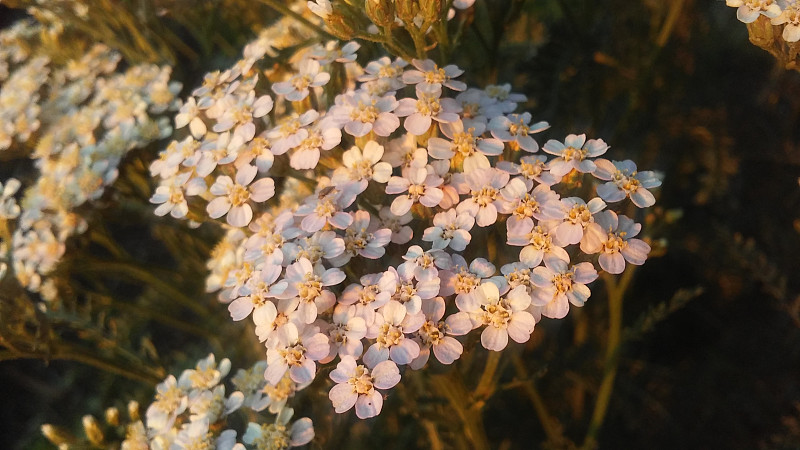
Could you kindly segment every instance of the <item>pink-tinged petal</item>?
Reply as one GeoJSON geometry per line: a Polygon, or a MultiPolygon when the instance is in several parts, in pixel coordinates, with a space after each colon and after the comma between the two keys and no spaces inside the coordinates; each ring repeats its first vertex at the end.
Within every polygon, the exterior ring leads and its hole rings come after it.
{"type": "Polygon", "coordinates": [[[565,139],[564,143],[565,147],[572,147],[578,149],[582,148],[586,140],[586,135],[584,134],[577,135],[573,134],[569,134],[565,139]]]}
{"type": "Polygon", "coordinates": [[[392,388],[400,382],[401,376],[397,365],[392,361],[384,361],[379,363],[370,371],[374,381],[374,387],[378,389],[388,389],[392,388]]]}
{"type": "Polygon", "coordinates": [[[384,137],[388,137],[392,133],[400,126],[400,121],[396,114],[385,112],[379,114],[378,118],[373,125],[373,130],[376,135],[384,137]]]}
{"type": "Polygon", "coordinates": [[[800,26],[791,23],[786,25],[783,31],[782,36],[786,42],[797,42],[800,38],[800,26]]]}
{"type": "Polygon", "coordinates": [[[511,339],[518,343],[523,343],[528,341],[534,329],[536,322],[535,318],[529,313],[525,311],[519,311],[514,313],[508,324],[507,333],[511,339]]]}
{"type": "Polygon", "coordinates": [[[509,336],[505,329],[501,329],[490,325],[485,328],[481,334],[481,342],[484,348],[495,351],[502,351],[507,345],[509,336]]]}
{"type": "Polygon", "coordinates": [[[231,316],[232,320],[237,321],[241,320],[249,316],[252,311],[253,311],[254,305],[250,297],[240,297],[229,304],[228,309],[231,316]]]}
{"type": "Polygon", "coordinates": [[[549,163],[548,167],[551,174],[557,177],[561,177],[565,175],[570,172],[573,168],[572,161],[568,162],[562,159],[554,159],[549,163]]]}
{"type": "Polygon", "coordinates": [[[433,353],[440,362],[447,365],[451,364],[460,357],[463,352],[463,347],[461,343],[453,337],[445,336],[439,343],[438,345],[433,346],[433,353]]]}
{"type": "Polygon", "coordinates": [[[286,372],[288,368],[288,366],[282,358],[276,359],[270,363],[268,365],[264,375],[265,379],[269,383],[274,386],[278,384],[286,372]]]}
{"type": "Polygon", "coordinates": [[[359,395],[355,405],[356,407],[356,415],[361,419],[365,419],[377,416],[381,412],[383,401],[382,395],[374,390],[368,394],[359,395]]]}
{"type": "Polygon", "coordinates": [[[639,239],[628,239],[626,248],[621,251],[621,253],[628,262],[635,265],[643,265],[651,249],[650,245],[639,239]]]}
{"type": "Polygon", "coordinates": [[[386,348],[378,348],[378,344],[372,344],[362,358],[367,367],[375,367],[381,362],[389,360],[389,350],[386,348]]]}
{"type": "Polygon", "coordinates": [[[415,358],[419,355],[420,348],[418,343],[411,339],[406,339],[401,340],[400,344],[392,346],[389,351],[391,360],[398,364],[403,365],[410,363],[415,358]]]}
{"type": "Polygon", "coordinates": [[[355,137],[360,137],[364,136],[370,132],[373,128],[373,124],[371,122],[351,121],[346,123],[344,128],[345,132],[355,137]]]}
{"type": "Polygon", "coordinates": [[[287,81],[274,83],[273,82],[272,89],[276,94],[285,95],[293,91],[294,87],[291,82],[287,81]]]}
{"type": "Polygon", "coordinates": [[[294,422],[291,427],[290,440],[290,447],[295,447],[304,445],[310,442],[315,436],[312,419],[305,417],[294,422]]]}
{"type": "Polygon", "coordinates": [[[326,222],[326,218],[319,216],[315,214],[311,214],[303,218],[301,222],[301,228],[309,233],[313,233],[320,230],[325,226],[326,222]]]}
{"type": "Polygon", "coordinates": [[[576,167],[577,170],[582,173],[591,173],[595,171],[596,170],[596,166],[594,162],[589,160],[584,160],[579,163],[576,167]]]}
{"type": "Polygon", "coordinates": [[[333,268],[325,271],[325,272],[322,276],[322,280],[323,286],[332,286],[337,285],[342,282],[346,278],[346,274],[339,269],[333,268]]]}
{"type": "Polygon", "coordinates": [[[311,324],[316,320],[317,316],[317,307],[315,303],[311,302],[302,302],[299,306],[297,310],[301,319],[303,323],[307,324],[311,324]]]}
{"type": "Polygon", "coordinates": [[[558,241],[568,245],[575,244],[581,241],[583,234],[583,228],[580,224],[576,224],[564,222],[556,228],[555,233],[558,241]]]}
{"type": "Polygon", "coordinates": [[[460,313],[453,314],[447,317],[445,320],[446,325],[450,328],[450,333],[457,336],[464,335],[468,333],[473,329],[472,324],[468,313],[464,312],[458,312],[460,313]]]}
{"type": "Polygon", "coordinates": [[[753,9],[746,5],[741,5],[737,10],[737,19],[744,23],[752,23],[757,19],[760,14],[758,10],[753,9]]]}
{"type": "Polygon", "coordinates": [[[655,198],[651,192],[646,189],[639,187],[635,192],[631,194],[631,199],[634,204],[639,208],[643,208],[651,206],[656,202],[655,198]]]}
{"type": "Polygon", "coordinates": [[[416,136],[420,136],[426,133],[430,127],[432,120],[430,116],[426,116],[418,113],[414,113],[407,117],[404,123],[404,128],[410,133],[416,136]]]}
{"type": "Polygon", "coordinates": [[[426,189],[424,196],[420,197],[419,201],[422,205],[427,206],[432,208],[436,206],[440,203],[444,196],[444,194],[441,189],[437,188],[430,188],[430,187],[426,189]]]}
{"type": "Polygon", "coordinates": [[[217,197],[208,204],[206,209],[208,214],[210,218],[215,219],[221,217],[227,213],[231,209],[231,204],[227,197],[217,197]]]}
{"type": "Polygon", "coordinates": [[[379,183],[386,183],[391,177],[392,172],[392,168],[390,164],[386,162],[378,162],[373,168],[373,180],[379,183]]]}
{"type": "Polygon", "coordinates": [[[584,284],[592,282],[598,278],[598,274],[596,270],[593,265],[589,262],[582,262],[573,266],[574,276],[573,281],[578,283],[582,283],[584,284]]]}
{"type": "Polygon", "coordinates": [[[226,218],[228,224],[232,226],[241,228],[247,226],[250,222],[252,220],[253,214],[251,207],[247,204],[232,207],[229,211],[226,218]]]}
{"type": "Polygon", "coordinates": [[[543,259],[544,253],[541,249],[537,249],[532,246],[527,246],[522,249],[519,256],[520,261],[528,267],[532,268],[537,266],[541,263],[543,259]]]}
{"type": "Polygon", "coordinates": [[[525,309],[529,306],[531,302],[531,298],[527,291],[527,287],[520,285],[511,290],[506,296],[506,301],[509,306],[515,311],[520,311],[525,309]]]}
{"type": "Polygon", "coordinates": [[[312,360],[318,360],[329,354],[329,341],[327,336],[321,333],[317,333],[311,337],[304,340],[303,344],[306,349],[306,357],[312,360]]]}
{"type": "Polygon", "coordinates": [[[603,253],[598,257],[598,261],[602,269],[611,274],[619,274],[623,272],[625,267],[625,260],[622,254],[618,252],[612,253],[603,253]]]}
{"type": "MultiPolygon", "coordinates": [[[[584,235],[580,242],[580,250],[587,254],[592,254],[600,252],[604,243],[607,239],[607,234],[601,224],[596,222],[588,225],[584,231],[584,235]]],[[[610,229],[614,229],[617,227],[613,227],[610,229]]]]}
{"type": "Polygon", "coordinates": [[[330,377],[334,382],[339,383],[344,383],[348,381],[350,377],[354,375],[357,364],[353,356],[343,356],[335,369],[330,373],[330,377]]]}
{"type": "Polygon", "coordinates": [[[354,391],[351,385],[342,383],[334,386],[328,394],[336,413],[342,413],[348,411],[355,405],[359,395],[354,391]]]}
{"type": "Polygon", "coordinates": [[[314,169],[318,164],[320,156],[320,150],[315,148],[316,149],[300,149],[292,154],[290,160],[290,166],[297,170],[307,170],[314,169]]]}
{"type": "Polygon", "coordinates": [[[251,194],[250,198],[256,202],[262,202],[267,200],[273,196],[275,192],[274,181],[270,178],[264,178],[259,180],[252,184],[249,188],[251,194]]]}
{"type": "Polygon", "coordinates": [[[237,171],[235,180],[237,184],[244,186],[249,185],[255,177],[257,173],[257,169],[255,166],[247,165],[242,165],[237,171]]]}
{"type": "Polygon", "coordinates": [[[582,307],[591,295],[591,292],[589,288],[583,284],[578,283],[574,283],[571,291],[566,294],[568,298],[570,303],[577,307],[582,307]]]}
{"type": "Polygon", "coordinates": [[[545,305],[542,310],[542,315],[549,318],[556,319],[560,319],[564,318],[567,314],[569,310],[569,303],[565,295],[559,295],[554,299],[550,302],[545,305]]]}
{"type": "Polygon", "coordinates": [[[408,212],[413,204],[413,202],[407,195],[402,195],[395,198],[390,207],[392,213],[397,216],[401,216],[408,212]]]}
{"type": "Polygon", "coordinates": [[[316,365],[314,361],[308,358],[305,358],[300,366],[294,366],[289,369],[290,378],[295,382],[299,384],[303,384],[311,382],[314,378],[316,371],[316,365]]]}
{"type": "Polygon", "coordinates": [[[556,291],[552,285],[547,287],[541,287],[534,289],[531,295],[532,301],[532,305],[542,307],[547,305],[553,302],[556,291]]]}
{"type": "Polygon", "coordinates": [[[607,202],[611,203],[620,201],[626,198],[626,193],[622,190],[617,187],[613,182],[609,182],[597,186],[596,189],[598,196],[607,202]]]}
{"type": "Polygon", "coordinates": [[[478,226],[482,227],[486,227],[494,224],[497,220],[497,208],[492,204],[490,204],[479,208],[476,217],[476,222],[478,226]]]}
{"type": "Polygon", "coordinates": [[[520,136],[516,139],[521,148],[529,152],[533,153],[538,151],[539,147],[538,143],[530,136],[520,136]]]}
{"type": "Polygon", "coordinates": [[[617,170],[617,169],[612,162],[606,159],[596,159],[595,162],[596,168],[593,174],[596,178],[607,181],[611,179],[613,175],[617,170]]]}

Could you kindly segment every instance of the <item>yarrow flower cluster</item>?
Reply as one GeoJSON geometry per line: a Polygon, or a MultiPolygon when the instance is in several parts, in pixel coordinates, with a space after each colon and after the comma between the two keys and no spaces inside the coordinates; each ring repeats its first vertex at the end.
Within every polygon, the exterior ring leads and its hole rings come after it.
{"type": "MultiPolygon", "coordinates": [[[[440,67],[431,60],[378,59],[362,67],[353,58],[334,58],[336,43],[300,51],[290,68],[264,64],[260,40],[246,48],[245,58],[229,70],[209,74],[175,119],[178,128],[188,126],[185,139],[172,141],[150,168],[160,184],[151,201],[159,205],[155,213],[202,222],[216,219],[228,230],[208,261],[207,289],[227,305],[233,321],[252,320],[267,357],[263,375],[269,387],[288,382],[300,390],[317,377],[320,365],[335,365],[329,397],[337,413],[353,409],[360,419],[380,414],[384,393],[400,382],[405,366],[419,370],[433,357],[443,364],[452,364],[465,351],[458,337],[479,331],[484,348],[501,352],[511,341],[526,343],[540,318],[564,318],[571,307],[582,307],[591,297],[590,285],[601,271],[620,274],[627,264],[643,265],[651,248],[638,236],[642,225],[609,209],[608,204],[628,201],[640,209],[656,202],[651,190],[661,184],[657,173],[638,170],[633,162],[602,159],[610,148],[603,140],[575,134],[539,145],[536,137],[550,125],[516,108],[526,97],[510,92],[509,85],[475,89],[456,79],[464,72],[455,66],[440,67]],[[263,91],[258,80],[263,72],[273,91],[263,91]],[[337,96],[326,85],[344,86],[337,96]],[[506,235],[506,242],[486,243],[506,235]]],[[[311,5],[318,14],[329,12],[325,1],[311,5]]],[[[339,53],[353,53],[358,45],[349,43],[339,53]]]]}
{"type": "MultiPolygon", "coordinates": [[[[10,246],[13,273],[22,286],[33,292],[38,292],[47,300],[54,300],[57,296],[52,280],[47,278],[63,255],[67,238],[86,230],[88,224],[75,210],[79,205],[98,199],[118,175],[118,165],[126,152],[172,134],[172,127],[163,113],[178,110],[180,83],[170,81],[171,68],[145,64],[133,66],[122,72],[116,72],[120,55],[101,44],[96,44],[82,58],[59,65],[51,63],[47,57],[21,53],[24,46],[4,46],[0,56],[11,72],[4,82],[0,76],[0,151],[19,150],[32,158],[40,174],[33,185],[24,187],[12,236],[2,244],[10,246]]],[[[15,26],[0,36],[0,41],[7,43],[15,41],[9,33],[24,34],[15,26]]],[[[7,180],[3,203],[11,201],[10,186],[20,187],[14,180],[7,180]]]]}
{"type": "MultiPolygon", "coordinates": [[[[178,378],[172,375],[156,386],[155,398],[146,408],[145,416],[141,417],[138,402],[131,402],[128,406],[129,423],[125,424],[125,437],[114,443],[114,436],[105,436],[96,419],[91,414],[83,417],[84,431],[93,447],[129,450],[151,450],[206,449],[229,450],[276,450],[305,445],[314,438],[313,422],[308,418],[292,419],[295,410],[286,406],[286,400],[295,392],[290,383],[282,383],[278,386],[268,386],[263,377],[265,361],[258,362],[248,369],[239,369],[226,386],[225,380],[232,366],[228,358],[217,362],[215,355],[211,354],[198,361],[193,369],[184,370],[178,378]],[[237,429],[241,421],[228,418],[242,411],[249,411],[247,425],[237,429]],[[267,410],[276,417],[260,423],[252,421],[255,412],[263,416],[267,410]]],[[[106,422],[120,429],[120,415],[116,408],[110,408],[106,413],[106,422]]],[[[52,425],[43,425],[43,432],[55,445],[62,445],[52,425]]]]}
{"type": "Polygon", "coordinates": [[[800,3],[796,0],[725,0],[728,6],[737,8],[737,17],[739,21],[748,24],[756,21],[760,16],[764,16],[769,19],[772,25],[784,25],[782,33],[783,40],[790,43],[797,42],[800,38],[800,3]]]}

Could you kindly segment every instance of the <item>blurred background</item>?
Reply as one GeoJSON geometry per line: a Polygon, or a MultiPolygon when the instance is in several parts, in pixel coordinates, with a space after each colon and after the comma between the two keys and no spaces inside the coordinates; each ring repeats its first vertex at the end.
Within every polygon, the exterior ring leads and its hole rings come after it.
{"type": "MultiPolygon", "coordinates": [[[[561,139],[568,133],[584,133],[610,143],[609,159],[634,159],[641,170],[656,170],[664,174],[656,205],[644,218],[644,233],[655,242],[653,256],[636,272],[624,299],[623,322],[625,328],[614,392],[597,442],[600,448],[800,448],[800,251],[800,74],[748,40],[748,29],[722,1],[682,0],[565,0],[490,1],[476,3],[474,21],[453,54],[455,63],[468,69],[464,81],[473,86],[507,82],[530,99],[523,109],[552,124],[544,139],[561,139]]],[[[569,448],[585,434],[602,375],[603,340],[608,329],[605,297],[598,292],[581,311],[573,308],[566,320],[541,322],[530,342],[502,356],[497,387],[482,411],[486,435],[492,448],[569,448]],[[521,395],[522,373],[535,384],[563,440],[550,440],[535,413],[531,395],[521,395]]],[[[83,413],[101,414],[105,407],[135,398],[145,405],[152,397],[152,385],[72,362],[28,359],[0,362],[2,448],[53,448],[38,433],[43,422],[78,429],[83,413]]],[[[153,217],[145,198],[143,204],[102,213],[108,230],[137,262],[168,266],[186,295],[203,299],[204,259],[220,234],[215,230],[197,229],[198,264],[179,264],[183,240],[164,245],[181,225],[153,217]]],[[[337,417],[332,424],[346,427],[346,433],[314,441],[310,448],[432,448],[421,416],[448,413],[425,382],[412,380],[392,395],[379,419],[358,423],[337,417]]],[[[198,85],[205,72],[230,65],[261,23],[270,23],[276,13],[258,5],[246,20],[231,13],[206,26],[222,37],[202,44],[176,16],[185,5],[178,1],[156,3],[167,12],[163,21],[196,52],[176,55],[174,77],[184,83],[184,95],[198,85]]],[[[146,321],[137,334],[149,338],[168,374],[186,367],[210,351],[225,352],[237,368],[250,364],[254,349],[231,351],[219,343],[249,340],[251,331],[230,326],[216,341],[146,321]]],[[[299,405],[317,418],[332,414],[326,398],[308,397],[299,405]]],[[[109,289],[131,299],[144,294],[135,282],[117,279],[109,289]]],[[[132,155],[129,162],[142,164],[154,158],[163,141],[132,155]]],[[[6,26],[25,13],[0,4],[0,25],[6,26]]],[[[227,322],[226,308],[208,297],[205,302],[221,322],[227,322]]],[[[223,2],[205,1],[203,7],[220,9],[223,2]]],[[[76,244],[79,251],[92,252],[91,244],[76,244]]],[[[449,431],[441,431],[447,449],[449,431]]],[[[362,58],[375,51],[365,47],[362,58]]]]}

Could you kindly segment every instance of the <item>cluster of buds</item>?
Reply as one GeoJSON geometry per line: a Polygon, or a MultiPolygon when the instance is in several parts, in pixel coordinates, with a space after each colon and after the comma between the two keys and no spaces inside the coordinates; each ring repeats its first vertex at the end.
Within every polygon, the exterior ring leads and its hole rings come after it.
{"type": "Polygon", "coordinates": [[[122,423],[119,410],[113,407],[106,410],[104,425],[91,415],[84,416],[82,422],[86,439],[79,439],[64,430],[49,424],[43,425],[42,432],[48,440],[63,450],[82,448],[120,448],[124,450],[159,450],[192,449],[244,450],[248,448],[262,450],[287,448],[304,445],[314,438],[313,423],[308,417],[292,421],[293,409],[285,406],[287,397],[293,392],[267,387],[263,375],[265,362],[261,361],[248,369],[239,369],[231,381],[235,390],[227,396],[224,381],[232,366],[227,358],[218,363],[212,354],[196,363],[195,369],[184,370],[178,379],[172,374],[157,386],[154,401],[147,407],[145,416],[141,417],[138,402],[128,403],[128,423],[122,423]],[[228,420],[236,411],[250,410],[250,415],[268,410],[276,417],[268,423],[248,422],[244,431],[233,428],[238,421],[228,420]]]}
{"type": "Polygon", "coordinates": [[[456,79],[464,72],[454,65],[441,67],[432,61],[381,58],[361,67],[355,60],[357,45],[328,43],[294,54],[295,71],[266,70],[273,92],[261,90],[258,52],[245,50],[245,58],[228,71],[210,74],[177,116],[178,127],[189,125],[191,136],[172,142],[150,168],[161,183],[152,199],[159,213],[200,222],[219,221],[228,231],[210,258],[207,288],[227,304],[232,320],[253,320],[257,339],[264,344],[267,358],[263,376],[270,387],[289,382],[293,390],[302,389],[317,377],[319,365],[337,365],[329,376],[336,384],[328,394],[337,413],[354,408],[358,417],[367,418],[381,413],[383,392],[399,383],[403,370],[424,368],[432,355],[442,364],[452,364],[464,351],[460,336],[479,331],[484,348],[500,352],[510,341],[527,342],[541,317],[557,319],[588,301],[599,270],[614,274],[645,262],[651,247],[637,236],[642,225],[608,207],[611,202],[632,209],[653,206],[656,197],[649,190],[661,184],[656,173],[638,170],[634,162],[603,159],[609,146],[602,140],[574,134],[539,145],[535,137],[550,125],[516,109],[525,96],[512,93],[508,85],[475,89],[456,79]]]}
{"type": "MultiPolygon", "coordinates": [[[[15,51],[0,53],[10,72],[7,78],[0,80],[0,151],[13,152],[32,159],[40,174],[32,185],[23,188],[23,197],[13,223],[0,236],[4,248],[2,259],[9,251],[14,275],[22,286],[33,292],[39,292],[45,300],[54,301],[59,296],[53,280],[48,277],[64,254],[66,239],[87,230],[87,221],[74,210],[85,203],[98,199],[118,175],[118,165],[126,153],[172,133],[172,127],[165,113],[177,110],[180,83],[170,81],[171,68],[145,64],[133,66],[122,72],[116,71],[120,55],[101,44],[96,44],[80,58],[58,65],[26,44],[24,26],[36,28],[33,24],[23,21],[23,28],[13,27],[0,36],[1,42],[21,42],[8,48],[15,51]]],[[[20,184],[12,179],[7,181],[3,201],[10,201],[20,184]]]]}

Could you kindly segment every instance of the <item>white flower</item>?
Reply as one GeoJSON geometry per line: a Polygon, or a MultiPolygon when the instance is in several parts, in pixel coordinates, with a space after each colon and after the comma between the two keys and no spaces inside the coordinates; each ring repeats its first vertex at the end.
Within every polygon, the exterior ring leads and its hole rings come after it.
{"type": "Polygon", "coordinates": [[[581,243],[581,250],[588,254],[600,253],[598,261],[602,269],[612,274],[618,274],[623,272],[625,268],[625,262],[636,265],[643,265],[650,250],[650,246],[642,240],[633,238],[641,231],[641,225],[634,222],[629,218],[623,215],[619,216],[612,211],[602,211],[595,215],[595,222],[586,228],[586,237],[581,243]]]}
{"type": "Polygon", "coordinates": [[[428,147],[430,156],[437,159],[453,159],[457,154],[463,166],[463,171],[467,173],[477,169],[491,167],[487,155],[494,156],[502,154],[504,146],[503,142],[497,139],[480,137],[487,127],[481,123],[477,123],[465,129],[463,121],[459,120],[451,123],[441,123],[440,128],[444,134],[450,141],[436,137],[429,138],[428,147]]]}
{"type": "Polygon", "coordinates": [[[525,310],[529,305],[531,300],[524,287],[518,287],[512,290],[502,299],[498,288],[493,282],[484,282],[476,289],[474,294],[480,309],[468,312],[478,312],[482,322],[486,326],[481,334],[481,342],[485,349],[496,351],[502,351],[507,345],[509,337],[516,342],[523,343],[529,339],[535,325],[535,318],[525,310]]]}
{"type": "Polygon", "coordinates": [[[243,165],[237,171],[235,182],[225,175],[219,176],[210,189],[210,193],[218,197],[208,203],[206,210],[211,218],[215,219],[227,214],[226,220],[229,225],[236,227],[243,227],[248,225],[252,219],[253,213],[250,202],[264,202],[273,196],[275,192],[274,181],[270,178],[263,178],[251,184],[258,171],[255,166],[243,165]]]}
{"type": "Polygon", "coordinates": [[[338,128],[325,126],[321,123],[317,129],[314,128],[307,130],[307,136],[299,144],[291,155],[290,166],[295,169],[300,170],[314,169],[318,164],[320,157],[320,149],[325,150],[329,150],[340,144],[342,136],[341,132],[338,128]]]}
{"type": "Polygon", "coordinates": [[[496,267],[487,260],[483,258],[476,258],[468,266],[464,257],[456,253],[453,257],[453,265],[452,269],[441,272],[442,285],[439,294],[446,297],[451,295],[456,294],[455,303],[460,311],[472,311],[478,308],[478,302],[474,295],[476,288],[481,285],[484,280],[495,274],[496,267]]]}
{"type": "Polygon", "coordinates": [[[445,301],[441,296],[423,304],[423,311],[426,321],[418,331],[416,337],[421,343],[420,355],[410,363],[410,367],[416,370],[422,368],[427,362],[430,356],[431,349],[437,360],[444,364],[452,364],[463,353],[463,347],[460,342],[447,334],[452,334],[449,326],[442,319],[445,312],[445,301]]]}
{"type": "Polygon", "coordinates": [[[335,104],[330,110],[329,116],[336,125],[344,128],[345,132],[355,137],[365,136],[371,132],[379,136],[387,137],[399,127],[400,122],[397,116],[393,112],[399,103],[392,94],[380,97],[373,96],[364,91],[354,91],[336,97],[335,104]]]}
{"type": "Polygon", "coordinates": [[[426,88],[430,86],[441,90],[443,85],[453,90],[462,91],[466,89],[466,84],[459,81],[452,80],[452,78],[457,77],[465,72],[453,64],[440,68],[433,60],[424,60],[412,59],[412,65],[418,70],[408,70],[403,73],[402,78],[403,82],[407,84],[416,84],[421,85],[426,88]]]}
{"type": "Polygon", "coordinates": [[[278,343],[275,347],[267,349],[267,368],[264,375],[265,379],[272,385],[277,385],[288,370],[291,379],[297,383],[306,383],[314,379],[316,371],[315,361],[325,358],[329,352],[329,345],[327,336],[319,332],[319,328],[315,326],[304,326],[301,335],[295,323],[287,323],[286,328],[286,343],[278,343]]]}
{"type": "Polygon", "coordinates": [[[228,309],[234,322],[247,318],[254,309],[264,305],[273,298],[282,293],[287,287],[287,283],[283,282],[275,284],[275,282],[282,273],[282,269],[280,265],[268,264],[264,264],[261,268],[253,273],[240,291],[244,295],[236,299],[228,305],[228,309]]]}
{"type": "Polygon", "coordinates": [[[531,273],[531,280],[538,288],[533,291],[532,297],[535,304],[543,306],[541,314],[548,318],[559,319],[565,317],[568,312],[570,303],[577,307],[581,307],[591,295],[591,290],[585,285],[597,279],[598,275],[591,263],[585,262],[569,267],[567,262],[554,258],[545,260],[545,265],[534,268],[531,273]]]}
{"type": "Polygon", "coordinates": [[[530,113],[526,112],[521,114],[512,114],[508,116],[499,116],[492,118],[489,123],[488,128],[493,136],[498,139],[505,142],[510,142],[515,149],[521,148],[524,150],[532,153],[538,151],[539,145],[530,134],[537,133],[549,128],[549,124],[543,121],[530,125],[531,117],[530,113]]]}
{"type": "MultiPolygon", "coordinates": [[[[561,200],[560,204],[561,208],[561,214],[559,218],[562,222],[555,228],[555,235],[559,245],[567,245],[576,244],[581,241],[584,235],[584,230],[588,225],[594,221],[593,215],[605,208],[606,204],[602,199],[595,197],[587,203],[579,197],[569,197],[561,200]]],[[[548,214],[552,217],[559,217],[555,209],[548,214]]]]}
{"type": "Polygon", "coordinates": [[[382,207],[379,212],[379,216],[381,221],[381,227],[390,229],[392,232],[391,242],[395,244],[404,244],[410,241],[413,236],[413,230],[408,225],[413,219],[413,214],[409,211],[404,214],[399,216],[392,213],[390,207],[382,207]]]}
{"type": "Polygon", "coordinates": [[[432,242],[432,249],[444,249],[449,246],[456,251],[464,251],[471,240],[471,236],[469,232],[474,225],[475,219],[470,213],[459,213],[454,209],[450,209],[444,212],[438,213],[434,216],[433,224],[435,226],[425,229],[422,238],[423,241],[432,242]]]}
{"type": "Polygon", "coordinates": [[[207,127],[200,116],[201,112],[194,97],[190,97],[181,107],[179,112],[175,117],[175,128],[178,129],[185,127],[188,123],[192,136],[196,139],[200,139],[207,133],[207,127]]]}
{"type": "Polygon", "coordinates": [[[244,443],[254,446],[258,450],[286,449],[286,448],[302,446],[310,442],[314,438],[315,434],[312,421],[308,418],[302,418],[296,421],[287,429],[287,426],[294,412],[293,408],[283,408],[277,416],[274,424],[266,424],[260,425],[252,422],[248,423],[246,431],[242,438],[244,443]]]}
{"type": "Polygon", "coordinates": [[[483,227],[492,225],[497,221],[498,207],[501,203],[500,190],[505,187],[509,180],[509,174],[494,168],[477,169],[465,175],[465,184],[470,197],[461,202],[456,208],[459,213],[466,212],[474,216],[478,226],[483,227]]]}
{"type": "Polygon", "coordinates": [[[532,226],[533,224],[533,219],[541,220],[552,219],[547,213],[551,213],[560,206],[558,204],[559,199],[558,195],[545,185],[539,185],[529,193],[525,183],[521,178],[513,178],[501,191],[501,195],[503,200],[500,204],[500,212],[511,215],[507,221],[507,228],[510,229],[517,226],[520,222],[532,226]]]}
{"type": "Polygon", "coordinates": [[[443,179],[433,174],[429,174],[428,170],[423,167],[410,167],[404,170],[404,177],[400,177],[394,176],[389,179],[386,188],[386,194],[401,194],[392,201],[391,208],[391,212],[397,216],[402,216],[411,210],[412,204],[419,203],[428,207],[433,207],[439,204],[443,197],[443,191],[437,187],[443,183],[443,179]]]}
{"type": "Polygon", "coordinates": [[[578,135],[570,134],[566,138],[563,144],[556,140],[550,140],[545,143],[543,147],[544,151],[558,157],[548,162],[548,167],[552,175],[556,177],[562,177],[573,170],[583,173],[590,173],[594,172],[596,167],[595,163],[587,158],[593,158],[603,154],[608,150],[608,145],[601,139],[594,139],[587,141],[585,134],[578,135]]]}
{"type": "Polygon", "coordinates": [[[288,81],[279,82],[272,84],[272,90],[279,95],[284,95],[287,100],[292,101],[300,101],[306,98],[309,94],[309,89],[327,84],[330,79],[330,73],[320,71],[321,66],[319,62],[315,60],[307,58],[302,60],[299,64],[297,74],[291,77],[288,81]]]}
{"type": "Polygon", "coordinates": [[[396,272],[387,271],[382,273],[369,274],[365,275],[360,278],[360,284],[353,283],[346,287],[342,295],[339,300],[340,304],[349,306],[353,317],[360,317],[364,319],[367,326],[371,325],[374,321],[375,317],[375,310],[386,304],[391,298],[395,290],[397,276],[396,272]]]}
{"type": "Polygon", "coordinates": [[[389,359],[400,365],[408,364],[419,355],[420,348],[418,343],[406,335],[417,331],[424,322],[423,313],[409,314],[405,306],[395,301],[390,301],[381,308],[375,317],[375,321],[368,327],[367,336],[377,341],[368,348],[362,359],[369,365],[374,365],[381,361],[389,359]]]}
{"type": "Polygon", "coordinates": [[[433,120],[440,122],[454,122],[459,120],[458,112],[462,109],[455,100],[448,98],[441,98],[441,88],[434,84],[419,83],[416,88],[417,99],[407,98],[401,99],[395,113],[398,117],[405,117],[404,128],[410,133],[416,136],[422,135],[428,132],[433,120]]]}
{"type": "Polygon", "coordinates": [[[308,1],[307,4],[308,8],[316,15],[325,20],[333,11],[332,6],[330,0],[315,0],[313,1],[308,1]]]}
{"type": "Polygon", "coordinates": [[[408,248],[407,252],[402,258],[406,261],[397,268],[398,273],[404,278],[409,278],[412,276],[419,281],[429,281],[438,277],[438,269],[450,269],[452,266],[452,261],[449,254],[441,250],[424,251],[420,246],[415,245],[408,248]]]}
{"type": "Polygon", "coordinates": [[[340,267],[349,262],[351,258],[358,255],[368,259],[377,259],[382,257],[385,253],[385,247],[390,242],[392,232],[387,228],[383,228],[379,229],[375,226],[370,226],[371,216],[369,212],[360,209],[353,214],[353,222],[344,232],[343,238],[345,245],[345,250],[343,254],[338,257],[331,260],[334,265],[340,267]]]}
{"type": "Polygon", "coordinates": [[[381,161],[384,153],[384,147],[374,141],[370,140],[364,147],[363,151],[357,146],[353,146],[342,154],[342,160],[343,168],[339,169],[334,173],[333,182],[338,185],[341,180],[357,181],[361,192],[366,190],[369,181],[373,180],[379,183],[387,183],[391,177],[392,171],[391,165],[387,162],[381,161]]]}
{"type": "Polygon", "coordinates": [[[330,378],[338,384],[331,389],[329,397],[337,413],[343,413],[356,406],[356,414],[359,418],[364,419],[376,416],[380,413],[383,403],[382,394],[377,389],[389,389],[395,386],[401,378],[397,365],[392,361],[383,361],[373,366],[371,370],[363,365],[358,365],[352,356],[343,356],[336,369],[330,373],[330,378]]]}
{"type": "Polygon", "coordinates": [[[301,228],[310,233],[321,230],[327,223],[336,228],[343,229],[347,227],[352,223],[353,217],[349,214],[343,211],[353,203],[359,188],[359,183],[344,184],[341,188],[331,186],[322,190],[316,195],[308,197],[303,205],[298,208],[295,214],[300,217],[306,216],[301,220],[301,228]]]}
{"type": "Polygon", "coordinates": [[[336,355],[343,357],[347,355],[356,358],[360,357],[363,351],[363,345],[361,340],[366,336],[367,326],[365,319],[355,315],[354,309],[342,304],[338,304],[335,308],[328,328],[326,333],[329,337],[330,347],[330,351],[328,357],[319,362],[326,363],[332,361],[336,355]]]}
{"type": "Polygon", "coordinates": [[[726,0],[726,5],[733,7],[737,7],[737,18],[744,23],[750,23],[755,21],[762,14],[769,18],[773,18],[778,17],[781,13],[781,6],[774,0],[726,0]]]}
{"type": "Polygon", "coordinates": [[[651,171],[638,172],[635,162],[629,160],[612,162],[604,159],[600,159],[596,161],[597,168],[593,175],[599,179],[610,181],[597,187],[597,194],[604,200],[608,202],[615,202],[620,201],[627,197],[639,208],[649,207],[655,204],[655,196],[647,189],[661,186],[661,181],[655,173],[651,171]]]}
{"type": "Polygon", "coordinates": [[[284,280],[288,285],[283,293],[278,296],[282,298],[298,297],[300,301],[298,312],[303,322],[307,324],[314,322],[319,312],[323,312],[332,307],[336,301],[335,294],[324,288],[337,285],[345,280],[345,274],[339,268],[323,269],[320,265],[314,266],[307,258],[301,258],[287,268],[284,280]]]}
{"type": "Polygon", "coordinates": [[[784,24],[784,28],[782,34],[783,39],[787,42],[791,43],[800,40],[800,3],[794,2],[788,4],[781,13],[780,15],[771,19],[771,23],[774,25],[779,25],[784,24]]]}
{"type": "Polygon", "coordinates": [[[551,186],[559,182],[562,177],[556,177],[550,173],[546,165],[547,157],[543,155],[529,155],[522,157],[519,164],[507,161],[501,161],[497,163],[497,168],[516,175],[517,174],[521,176],[516,178],[520,178],[526,185],[527,190],[531,190],[536,183],[551,186]]]}

